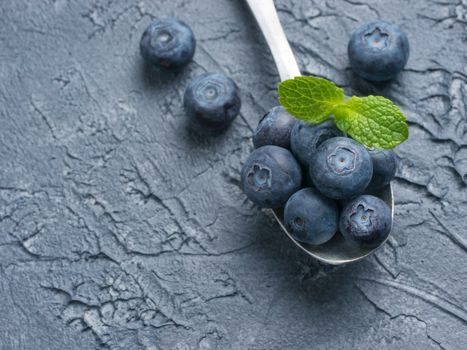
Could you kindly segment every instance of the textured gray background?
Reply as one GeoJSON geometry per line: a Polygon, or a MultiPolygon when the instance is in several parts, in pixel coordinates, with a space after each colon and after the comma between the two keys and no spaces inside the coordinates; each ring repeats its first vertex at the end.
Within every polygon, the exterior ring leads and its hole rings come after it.
{"type": "Polygon", "coordinates": [[[252,147],[252,131],[261,115],[276,103],[277,73],[267,48],[243,1],[215,0],[126,1],[2,0],[0,12],[0,349],[145,349],[149,350],[236,349],[467,349],[467,137],[467,0],[309,0],[277,0],[282,22],[304,73],[327,77],[346,88],[348,94],[383,94],[399,104],[409,118],[411,139],[396,150],[402,161],[395,184],[396,202],[395,227],[390,241],[374,256],[357,264],[338,269],[319,266],[295,248],[283,235],[275,221],[249,203],[239,189],[239,169],[252,147]],[[374,86],[351,75],[345,49],[350,34],[360,23],[380,17],[395,21],[407,32],[412,48],[408,66],[396,80],[387,86],[374,86]],[[203,139],[189,133],[181,106],[184,87],[193,77],[205,71],[221,71],[231,75],[242,89],[242,114],[223,136],[203,139]],[[152,17],[175,15],[191,25],[199,42],[193,63],[179,75],[159,77],[144,69],[138,52],[139,36],[152,17]]]}

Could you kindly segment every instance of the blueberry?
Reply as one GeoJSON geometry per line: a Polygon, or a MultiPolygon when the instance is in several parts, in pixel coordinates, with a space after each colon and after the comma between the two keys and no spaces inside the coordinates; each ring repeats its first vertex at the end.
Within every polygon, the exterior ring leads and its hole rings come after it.
{"type": "Polygon", "coordinates": [[[297,123],[292,130],[291,137],[291,148],[293,153],[304,167],[308,168],[310,165],[312,155],[321,144],[328,139],[335,137],[344,135],[334,124],[330,119],[320,124],[312,124],[301,121],[297,123]]]}
{"type": "Polygon", "coordinates": [[[362,195],[347,204],[342,211],[339,222],[340,231],[345,239],[363,246],[374,247],[382,243],[387,237],[391,229],[391,225],[392,221],[390,209],[385,202],[377,197],[369,195],[362,195]]]}
{"type": "Polygon", "coordinates": [[[316,189],[310,188],[304,188],[292,195],[287,202],[284,211],[284,219],[285,225],[291,235],[297,240],[304,243],[315,245],[322,244],[331,239],[336,232],[338,227],[338,209],[336,203],[332,200],[321,195],[316,189]]]}
{"type": "Polygon", "coordinates": [[[231,78],[219,73],[204,73],[193,80],[188,86],[185,91],[184,98],[184,106],[187,114],[194,125],[209,129],[222,129],[227,127],[239,113],[241,105],[241,101],[237,85],[231,78]]]}
{"type": "Polygon", "coordinates": [[[282,207],[291,195],[300,189],[302,181],[302,175],[300,166],[289,150],[273,145],[268,145],[259,148],[253,151],[248,158],[242,169],[241,175],[242,189],[249,199],[260,207],[269,208],[275,208],[282,207]]]}
{"type": "Polygon", "coordinates": [[[373,172],[373,168],[370,155],[364,146],[349,138],[341,137],[336,137],[327,140],[321,144],[312,157],[309,171],[312,182],[319,191],[326,196],[335,199],[339,199],[350,198],[362,193],[370,182],[373,172]]]}
{"type": "Polygon", "coordinates": [[[163,67],[169,69],[180,68],[190,62],[194,54],[196,43],[193,33],[189,26],[183,22],[173,18],[155,19],[146,29],[141,37],[140,46],[140,53],[147,63],[163,67]]]}
{"type": "Polygon", "coordinates": [[[397,159],[394,151],[390,150],[374,149],[376,150],[369,150],[370,155],[372,160],[373,168],[373,176],[371,181],[367,188],[370,191],[376,190],[380,189],[389,184],[394,177],[397,169],[397,159]]]}
{"type": "Polygon", "coordinates": [[[351,66],[356,73],[367,80],[374,81],[384,81],[392,79],[403,69],[407,62],[409,55],[409,43],[406,35],[398,26],[392,23],[380,20],[377,20],[366,24],[358,28],[353,34],[348,45],[348,54],[351,66]]]}
{"type": "Polygon", "coordinates": [[[263,116],[258,125],[254,134],[253,139],[254,146],[258,148],[265,145],[276,145],[285,148],[290,149],[290,137],[292,129],[298,120],[285,111],[285,109],[281,106],[275,106],[268,113],[263,116]]]}

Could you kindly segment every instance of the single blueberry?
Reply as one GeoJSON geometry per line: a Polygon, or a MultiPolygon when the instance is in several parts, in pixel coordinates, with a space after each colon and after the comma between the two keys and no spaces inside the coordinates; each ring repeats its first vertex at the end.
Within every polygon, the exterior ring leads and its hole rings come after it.
{"type": "Polygon", "coordinates": [[[343,209],[340,216],[339,225],[340,231],[345,239],[363,246],[374,247],[382,243],[390,233],[392,221],[390,209],[384,201],[377,197],[369,195],[362,195],[348,203],[343,209]]]}
{"type": "Polygon", "coordinates": [[[304,188],[292,195],[286,203],[284,211],[284,221],[289,233],[297,240],[304,243],[315,245],[323,244],[332,238],[336,232],[338,227],[338,207],[334,201],[325,197],[313,188],[304,188]]]}
{"type": "Polygon", "coordinates": [[[357,74],[366,79],[372,81],[385,81],[394,78],[404,67],[408,60],[410,48],[407,37],[403,31],[395,24],[382,20],[378,20],[366,24],[358,28],[353,34],[348,45],[348,55],[352,68],[357,74]]]}
{"type": "Polygon", "coordinates": [[[254,150],[247,159],[242,169],[241,176],[242,188],[244,192],[250,200],[259,206],[265,208],[275,208],[282,207],[291,195],[300,189],[302,181],[302,175],[300,166],[289,150],[273,145],[267,145],[254,150]]]}
{"type": "Polygon", "coordinates": [[[291,148],[293,153],[304,167],[307,168],[310,166],[311,158],[319,146],[328,139],[339,136],[344,136],[344,133],[338,129],[331,120],[329,120],[319,124],[312,124],[301,121],[297,123],[292,130],[291,135],[291,148]]]}
{"type": "Polygon", "coordinates": [[[146,28],[141,38],[140,45],[140,53],[147,63],[170,69],[175,69],[184,66],[192,60],[195,50],[196,42],[191,28],[185,23],[174,18],[156,19],[146,28]]]}
{"type": "Polygon", "coordinates": [[[253,137],[253,141],[255,148],[258,148],[265,145],[274,145],[289,149],[290,149],[290,137],[292,129],[298,120],[285,111],[285,109],[281,106],[275,106],[267,113],[266,113],[260,121],[253,137]]]}
{"type": "Polygon", "coordinates": [[[313,155],[311,161],[309,172],[312,182],[319,191],[326,196],[335,199],[341,199],[350,198],[362,193],[370,182],[373,172],[373,168],[370,155],[364,146],[349,138],[341,137],[336,137],[327,140],[321,144],[313,155]]]}
{"type": "Polygon", "coordinates": [[[372,150],[368,150],[371,157],[373,166],[373,175],[372,179],[367,188],[370,191],[378,190],[389,184],[394,177],[397,169],[397,160],[395,152],[391,150],[376,149],[372,150]]]}
{"type": "Polygon", "coordinates": [[[191,121],[194,125],[209,129],[222,129],[227,127],[239,113],[241,106],[241,101],[237,85],[231,78],[219,73],[204,73],[193,80],[188,86],[185,91],[184,98],[184,104],[185,110],[191,121]]]}

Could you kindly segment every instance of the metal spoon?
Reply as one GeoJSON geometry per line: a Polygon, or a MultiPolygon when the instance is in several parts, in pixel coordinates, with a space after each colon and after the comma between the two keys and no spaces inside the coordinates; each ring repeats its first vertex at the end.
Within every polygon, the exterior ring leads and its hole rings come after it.
{"type": "MultiPolygon", "coordinates": [[[[298,65],[281,25],[274,5],[273,0],[246,0],[267,42],[275,62],[281,81],[294,78],[301,75],[298,65]]],[[[370,249],[352,245],[345,241],[342,235],[338,233],[329,241],[323,245],[315,246],[305,244],[295,240],[287,230],[283,221],[283,209],[276,209],[272,211],[274,216],[284,231],[293,242],[301,249],[309,255],[322,262],[333,265],[339,265],[358,261],[368,256],[385,243],[384,241],[379,247],[370,249]]],[[[394,203],[392,187],[390,185],[378,192],[373,194],[385,201],[391,211],[392,221],[394,214],[394,203]]]]}

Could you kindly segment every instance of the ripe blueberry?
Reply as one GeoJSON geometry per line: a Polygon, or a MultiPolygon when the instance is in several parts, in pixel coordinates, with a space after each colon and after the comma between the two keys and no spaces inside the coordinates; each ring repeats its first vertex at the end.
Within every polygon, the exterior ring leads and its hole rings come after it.
{"type": "Polygon", "coordinates": [[[281,106],[275,106],[260,120],[253,137],[253,141],[255,148],[258,148],[265,145],[276,145],[285,148],[290,149],[290,137],[292,129],[298,120],[285,111],[285,109],[281,106]]]}
{"type": "Polygon", "coordinates": [[[191,121],[194,125],[209,129],[222,129],[228,126],[239,113],[241,105],[241,101],[237,85],[231,78],[219,73],[204,73],[193,80],[188,86],[185,91],[184,98],[184,104],[185,110],[191,121]]]}
{"type": "Polygon", "coordinates": [[[370,191],[380,189],[389,184],[394,177],[397,169],[397,159],[394,151],[391,150],[376,149],[372,150],[368,150],[371,157],[373,166],[373,176],[371,181],[367,188],[370,191]]]}
{"type": "Polygon", "coordinates": [[[277,208],[283,206],[291,195],[300,189],[302,181],[302,175],[300,166],[289,150],[273,145],[268,145],[259,148],[253,151],[248,158],[242,169],[241,176],[242,188],[244,192],[250,200],[259,206],[265,208],[277,208]]]}
{"type": "Polygon", "coordinates": [[[153,64],[168,69],[175,69],[186,65],[192,58],[194,54],[196,43],[193,33],[189,26],[183,22],[173,18],[155,19],[146,29],[141,37],[140,46],[140,51],[142,56],[149,64],[153,64]]]}
{"type": "Polygon", "coordinates": [[[392,79],[403,69],[407,62],[409,55],[409,43],[406,35],[398,26],[392,23],[380,20],[377,20],[366,24],[358,28],[353,34],[348,45],[348,54],[351,66],[356,73],[367,80],[374,81],[384,81],[392,79]]]}
{"type": "Polygon", "coordinates": [[[338,209],[336,203],[332,200],[323,196],[316,189],[310,188],[304,188],[292,195],[287,202],[284,211],[284,221],[289,233],[297,240],[304,243],[315,245],[322,244],[331,239],[336,232],[338,227],[338,209]]]}
{"type": "Polygon", "coordinates": [[[291,137],[291,148],[293,153],[304,167],[308,168],[310,165],[311,157],[319,146],[328,139],[339,136],[343,136],[343,132],[336,128],[333,122],[329,120],[319,124],[312,124],[301,121],[297,123],[292,130],[291,137]]]}
{"type": "Polygon", "coordinates": [[[340,216],[339,225],[340,231],[345,239],[363,246],[374,247],[382,243],[387,237],[391,229],[392,218],[390,210],[386,203],[377,197],[369,195],[362,195],[348,203],[344,208],[340,216]]]}
{"type": "Polygon", "coordinates": [[[309,169],[311,179],[316,188],[323,194],[328,197],[335,199],[339,199],[350,198],[363,192],[371,180],[373,168],[370,156],[365,147],[352,139],[343,137],[336,137],[327,140],[321,144],[313,155],[309,169]]]}

